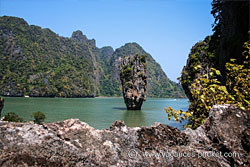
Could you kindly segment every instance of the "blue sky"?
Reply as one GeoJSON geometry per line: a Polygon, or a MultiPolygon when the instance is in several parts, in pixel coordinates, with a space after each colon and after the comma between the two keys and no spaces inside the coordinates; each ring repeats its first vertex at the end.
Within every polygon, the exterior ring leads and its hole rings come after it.
{"type": "Polygon", "coordinates": [[[212,35],[212,30],[211,26],[214,20],[210,13],[211,9],[211,0],[0,0],[0,15],[14,16],[24,18],[29,24],[38,25],[44,28],[49,28],[53,31],[61,36],[70,37],[73,31],[80,30],[90,39],[95,38],[98,47],[111,46],[115,49],[120,47],[126,43],[131,42],[136,42],[144,48],[161,66],[171,80],[177,81],[177,77],[179,77],[182,69],[186,62],[189,53],[192,46],[197,42],[204,39],[208,35],[212,35]]]}

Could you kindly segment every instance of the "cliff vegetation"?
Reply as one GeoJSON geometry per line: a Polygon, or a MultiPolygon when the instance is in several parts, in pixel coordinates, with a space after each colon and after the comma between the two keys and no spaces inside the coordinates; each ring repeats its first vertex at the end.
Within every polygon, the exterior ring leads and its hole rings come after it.
{"type": "Polygon", "coordinates": [[[250,109],[250,104],[249,89],[250,85],[249,78],[250,78],[249,63],[250,48],[249,47],[249,1],[239,1],[241,2],[222,0],[214,0],[212,3],[212,10],[211,12],[215,18],[215,21],[213,27],[214,34],[205,38],[204,40],[195,44],[192,48],[188,58],[186,66],[183,69],[180,81],[185,92],[190,101],[190,105],[187,112],[173,110],[171,107],[165,109],[168,114],[168,118],[173,117],[177,121],[182,121],[187,118],[189,121],[188,127],[196,128],[204,123],[205,119],[208,117],[210,109],[216,104],[233,104],[242,109],[250,109]]]}
{"type": "Polygon", "coordinates": [[[136,43],[129,43],[115,50],[109,46],[101,48],[96,47],[95,40],[90,40],[79,30],[74,32],[70,38],[60,36],[49,29],[33,25],[29,25],[24,19],[14,17],[2,16],[0,20],[0,95],[7,96],[25,96],[60,97],[85,97],[108,96],[122,96],[121,85],[119,77],[119,70],[118,66],[120,57],[138,53],[142,53],[147,55],[148,63],[149,76],[148,97],[170,97],[174,98],[185,97],[184,93],[180,85],[168,79],[158,63],[136,43]]]}

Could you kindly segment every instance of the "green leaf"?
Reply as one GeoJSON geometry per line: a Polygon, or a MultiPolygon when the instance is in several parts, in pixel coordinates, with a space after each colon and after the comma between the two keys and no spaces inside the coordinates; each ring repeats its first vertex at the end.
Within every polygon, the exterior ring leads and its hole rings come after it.
{"type": "Polygon", "coordinates": [[[214,71],[216,72],[216,75],[221,75],[220,71],[218,70],[214,71]]]}
{"type": "Polygon", "coordinates": [[[228,93],[226,87],[225,86],[221,86],[221,90],[227,93],[228,93]]]}
{"type": "Polygon", "coordinates": [[[211,87],[210,86],[210,90],[213,92],[215,92],[215,89],[211,87]]]}

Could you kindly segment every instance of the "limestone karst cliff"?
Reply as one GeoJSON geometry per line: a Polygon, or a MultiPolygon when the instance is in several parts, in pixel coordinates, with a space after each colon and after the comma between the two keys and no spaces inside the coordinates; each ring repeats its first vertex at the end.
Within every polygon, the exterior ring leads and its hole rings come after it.
{"type": "Polygon", "coordinates": [[[242,54],[244,48],[243,46],[244,42],[249,41],[249,30],[250,32],[249,23],[249,1],[240,1],[214,0],[212,3],[212,9],[211,13],[215,16],[215,21],[213,27],[214,32],[211,36],[207,36],[204,40],[197,42],[191,49],[190,53],[188,57],[187,62],[182,71],[181,79],[181,83],[186,95],[191,101],[196,100],[192,96],[190,91],[190,87],[194,80],[200,77],[204,74],[208,74],[211,70],[211,67],[215,68],[221,72],[221,76],[218,78],[223,85],[227,84],[226,83],[226,75],[227,75],[225,66],[227,62],[231,59],[235,59],[238,64],[243,64],[245,58],[242,54]],[[199,64],[200,68],[196,68],[199,64]]]}
{"type": "Polygon", "coordinates": [[[242,54],[243,50],[244,50],[243,46],[244,42],[249,41],[249,33],[250,29],[249,24],[250,14],[249,16],[250,7],[249,9],[250,1],[241,0],[241,1],[217,0],[213,0],[212,5],[212,10],[211,12],[215,18],[215,22],[213,29],[214,33],[212,36],[210,47],[210,50],[214,50],[216,58],[215,60],[216,68],[222,72],[221,82],[225,84],[226,80],[226,73],[225,64],[231,60],[229,59],[236,59],[237,64],[243,64],[243,61],[245,61],[245,57],[242,54]]]}
{"type": "Polygon", "coordinates": [[[147,81],[146,58],[146,55],[141,55],[135,54],[137,55],[132,55],[120,58],[120,78],[122,86],[122,90],[124,101],[126,105],[128,110],[140,110],[143,103],[146,99],[147,81]]]}
{"type": "MultiPolygon", "coordinates": [[[[79,30],[75,31],[70,38],[60,36],[49,29],[33,25],[29,25],[25,20],[17,17],[2,16],[0,19],[0,84],[0,95],[9,96],[24,96],[26,95],[34,97],[38,96],[47,97],[85,97],[108,96],[121,96],[122,94],[117,64],[120,57],[143,52],[145,53],[142,47],[135,43],[130,43],[118,48],[114,51],[112,47],[108,46],[102,48],[98,48],[94,39],[89,39],[79,30]]],[[[169,80],[157,62],[150,55],[149,60],[149,76],[150,80],[148,88],[148,96],[153,97],[185,97],[184,93],[180,85],[169,80]]]]}

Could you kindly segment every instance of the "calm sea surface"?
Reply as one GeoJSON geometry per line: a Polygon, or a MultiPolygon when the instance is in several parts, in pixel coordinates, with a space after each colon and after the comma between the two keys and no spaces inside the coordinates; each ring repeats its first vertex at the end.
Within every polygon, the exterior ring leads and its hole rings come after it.
{"type": "Polygon", "coordinates": [[[148,98],[146,102],[144,102],[141,111],[128,111],[122,98],[55,98],[34,98],[12,97],[5,97],[5,104],[2,112],[2,116],[6,115],[9,112],[14,112],[27,121],[32,120],[32,113],[39,111],[43,112],[46,116],[45,122],[49,122],[60,121],[71,118],[77,118],[87,123],[91,126],[98,129],[102,129],[107,128],[116,120],[121,120],[125,121],[126,125],[130,127],[145,126],[149,126],[154,124],[154,122],[159,122],[173,126],[178,128],[183,129],[182,125],[171,120],[169,121],[165,112],[164,107],[170,106],[176,110],[179,109],[186,111],[188,107],[188,99],[176,99],[154,98],[148,98]]]}

